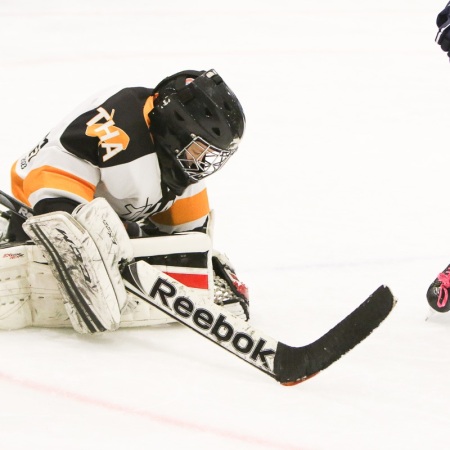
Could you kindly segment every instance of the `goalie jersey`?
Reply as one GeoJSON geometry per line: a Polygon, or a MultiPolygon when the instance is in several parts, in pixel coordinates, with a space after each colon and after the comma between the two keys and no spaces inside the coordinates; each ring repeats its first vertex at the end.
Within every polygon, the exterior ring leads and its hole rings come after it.
{"type": "Polygon", "coordinates": [[[47,134],[43,140],[32,150],[18,159],[11,168],[12,193],[18,199],[33,208],[40,200],[66,198],[78,203],[86,203],[97,197],[104,197],[123,220],[135,222],[148,218],[159,230],[169,233],[192,230],[203,225],[209,212],[209,204],[205,186],[203,181],[190,185],[179,197],[161,184],[161,174],[157,156],[149,131],[149,113],[153,107],[152,89],[141,87],[110,88],[89,98],[47,134]]]}

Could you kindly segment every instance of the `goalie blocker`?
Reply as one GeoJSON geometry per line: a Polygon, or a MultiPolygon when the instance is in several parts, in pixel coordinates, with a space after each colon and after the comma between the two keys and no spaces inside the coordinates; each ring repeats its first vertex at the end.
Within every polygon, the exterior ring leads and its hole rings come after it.
{"type": "Polygon", "coordinates": [[[233,314],[248,320],[248,302],[246,288],[237,278],[227,258],[218,252],[212,254],[210,237],[204,233],[192,232],[177,235],[135,239],[130,240],[123,233],[123,226],[104,200],[98,199],[76,211],[74,218],[65,213],[53,213],[29,219],[25,227],[37,242],[37,247],[29,242],[16,245],[3,245],[0,249],[0,282],[4,288],[0,294],[0,329],[15,329],[29,326],[62,327],[72,326],[80,333],[91,333],[125,327],[156,325],[174,322],[172,318],[123,289],[123,283],[118,269],[120,261],[143,260],[178,281],[193,289],[199,299],[218,304],[226,308],[233,314]],[[90,229],[90,234],[81,223],[90,229]]]}

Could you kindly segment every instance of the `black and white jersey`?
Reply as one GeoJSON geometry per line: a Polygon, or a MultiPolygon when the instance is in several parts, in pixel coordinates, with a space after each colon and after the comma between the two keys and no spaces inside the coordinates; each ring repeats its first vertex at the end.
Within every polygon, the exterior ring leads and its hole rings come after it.
{"type": "Polygon", "coordinates": [[[152,89],[141,87],[110,88],[93,96],[84,102],[47,134],[35,148],[17,160],[12,167],[12,192],[15,197],[32,207],[44,199],[65,197],[80,203],[88,202],[97,197],[104,197],[123,220],[137,221],[149,217],[162,231],[169,232],[190,230],[203,225],[209,212],[209,205],[205,184],[201,181],[188,187],[181,196],[170,195],[162,191],[160,167],[149,130],[149,113],[153,107],[152,89]]]}

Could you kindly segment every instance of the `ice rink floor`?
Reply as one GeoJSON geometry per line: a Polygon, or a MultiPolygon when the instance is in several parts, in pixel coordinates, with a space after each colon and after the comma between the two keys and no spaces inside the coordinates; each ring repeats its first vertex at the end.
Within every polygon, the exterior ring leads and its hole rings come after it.
{"type": "Polygon", "coordinates": [[[65,114],[95,91],[114,84],[154,87],[163,77],[185,69],[216,69],[239,97],[247,115],[247,131],[238,154],[208,183],[211,206],[216,212],[215,247],[227,253],[251,291],[252,324],[287,344],[300,346],[318,338],[362,302],[381,284],[387,284],[399,300],[391,316],[365,341],[320,375],[296,387],[285,387],[181,326],[121,330],[102,336],[81,336],[70,330],[30,329],[0,332],[0,448],[7,450],[233,449],[330,450],[448,449],[450,384],[450,316],[429,316],[425,293],[433,278],[450,263],[450,214],[448,209],[450,61],[434,42],[436,14],[445,6],[443,1],[315,1],[183,2],[127,1],[68,2],[15,0],[0,3],[0,77],[2,138],[0,188],[9,192],[9,167],[23,153],[32,149],[65,114]]]}

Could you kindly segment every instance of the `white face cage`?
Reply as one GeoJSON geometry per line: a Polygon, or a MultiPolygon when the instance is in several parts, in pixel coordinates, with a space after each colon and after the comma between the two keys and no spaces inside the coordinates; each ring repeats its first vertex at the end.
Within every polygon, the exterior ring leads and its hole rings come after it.
{"type": "Polygon", "coordinates": [[[182,165],[189,178],[196,182],[218,171],[236,151],[238,147],[239,139],[233,141],[228,149],[221,149],[210,144],[205,140],[199,136],[192,134],[192,141],[180,151],[177,152],[177,158],[182,165]]]}

